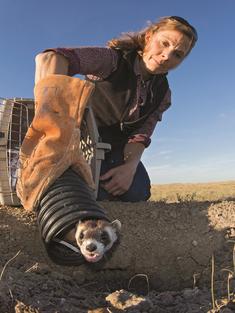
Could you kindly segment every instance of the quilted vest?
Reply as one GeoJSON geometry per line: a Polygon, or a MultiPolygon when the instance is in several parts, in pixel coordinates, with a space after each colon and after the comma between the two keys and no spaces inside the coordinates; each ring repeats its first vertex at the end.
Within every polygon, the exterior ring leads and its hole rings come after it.
{"type": "Polygon", "coordinates": [[[111,143],[123,141],[124,143],[132,132],[138,129],[144,122],[148,118],[150,114],[157,110],[166,93],[169,88],[168,82],[165,74],[153,75],[151,92],[148,92],[146,103],[141,111],[139,118],[135,121],[127,122],[126,119],[129,113],[130,107],[132,105],[134,97],[136,97],[137,85],[137,78],[134,69],[135,60],[137,56],[137,52],[132,50],[126,51],[117,50],[120,55],[117,70],[104,80],[91,81],[95,83],[95,89],[89,100],[89,105],[91,105],[95,116],[99,131],[103,141],[111,143]]]}

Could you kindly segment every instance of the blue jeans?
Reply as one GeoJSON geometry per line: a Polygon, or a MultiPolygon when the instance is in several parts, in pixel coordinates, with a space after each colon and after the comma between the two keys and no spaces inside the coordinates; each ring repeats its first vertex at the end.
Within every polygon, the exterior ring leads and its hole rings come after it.
{"type": "MultiPolygon", "coordinates": [[[[113,196],[100,186],[99,187],[97,201],[107,200],[114,201],[133,202],[146,201],[151,197],[150,189],[151,189],[150,179],[146,170],[142,162],[139,162],[136,172],[134,176],[133,181],[128,191],[123,194],[119,196],[113,196]]],[[[123,147],[114,149],[110,152],[106,153],[105,158],[102,162],[101,167],[101,171],[100,175],[104,174],[109,170],[113,168],[121,165],[124,163],[123,158],[123,147]]]]}

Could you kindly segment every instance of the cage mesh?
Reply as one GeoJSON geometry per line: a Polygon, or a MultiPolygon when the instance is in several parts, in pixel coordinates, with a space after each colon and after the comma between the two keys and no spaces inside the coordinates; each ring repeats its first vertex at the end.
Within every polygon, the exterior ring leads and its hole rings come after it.
{"type": "MultiPolygon", "coordinates": [[[[17,198],[15,194],[16,186],[19,155],[19,151],[28,128],[33,120],[34,112],[34,103],[33,99],[22,99],[24,98],[6,99],[0,98],[0,177],[0,204],[17,204],[17,198]]],[[[81,136],[80,147],[86,160],[91,167],[94,180],[97,186],[98,173],[100,169],[100,162],[104,157],[104,150],[108,150],[110,148],[99,142],[99,138],[93,116],[91,111],[87,108],[85,111],[81,127],[81,136]]]]}
{"type": "Polygon", "coordinates": [[[11,109],[11,116],[9,116],[9,125],[7,147],[7,168],[9,180],[9,184],[11,187],[12,191],[15,191],[17,176],[17,172],[19,155],[19,151],[26,133],[29,126],[33,118],[34,111],[33,108],[33,102],[26,103],[22,103],[15,101],[8,100],[6,105],[9,105],[11,109]]]}

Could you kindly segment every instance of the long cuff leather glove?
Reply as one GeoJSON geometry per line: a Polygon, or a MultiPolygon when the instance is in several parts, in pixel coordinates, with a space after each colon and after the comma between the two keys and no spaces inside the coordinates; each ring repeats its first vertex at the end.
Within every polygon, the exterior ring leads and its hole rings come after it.
{"type": "Polygon", "coordinates": [[[21,147],[19,162],[17,189],[17,194],[26,210],[32,210],[36,207],[41,196],[48,188],[65,170],[71,166],[77,173],[81,175],[90,187],[94,189],[94,184],[90,167],[84,158],[79,147],[80,139],[80,128],[83,115],[87,102],[94,86],[91,82],[85,81],[67,76],[63,75],[51,75],[39,81],[35,87],[34,91],[35,95],[35,116],[27,132],[21,147]]]}

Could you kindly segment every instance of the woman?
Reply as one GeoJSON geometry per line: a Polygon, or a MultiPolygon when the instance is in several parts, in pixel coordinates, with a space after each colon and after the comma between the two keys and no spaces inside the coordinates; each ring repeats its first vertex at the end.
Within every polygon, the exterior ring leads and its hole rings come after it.
{"type": "Polygon", "coordinates": [[[48,49],[36,56],[36,68],[35,83],[49,74],[62,74],[71,76],[77,74],[86,75],[86,79],[93,81],[96,85],[95,90],[89,101],[95,115],[99,131],[103,141],[111,143],[112,148],[102,163],[98,200],[142,201],[146,201],[150,196],[150,182],[148,174],[140,160],[144,149],[148,147],[151,141],[150,139],[157,122],[161,121],[163,112],[170,107],[170,91],[166,76],[169,71],[177,67],[191,51],[197,40],[197,31],[184,19],[177,16],[163,18],[138,33],[129,33],[108,42],[108,47],[101,48],[93,47],[65,48],[48,49]]]}

